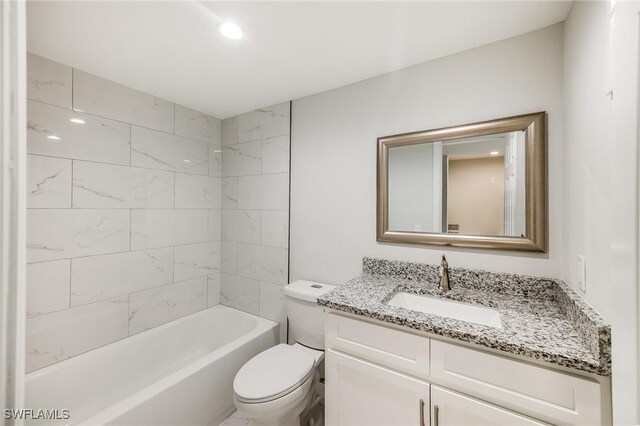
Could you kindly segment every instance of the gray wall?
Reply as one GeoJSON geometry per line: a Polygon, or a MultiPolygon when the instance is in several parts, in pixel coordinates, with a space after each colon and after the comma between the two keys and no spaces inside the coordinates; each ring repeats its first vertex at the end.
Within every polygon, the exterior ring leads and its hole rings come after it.
{"type": "Polygon", "coordinates": [[[446,253],[451,265],[552,277],[561,277],[562,156],[563,90],[563,25],[559,24],[544,29],[377,77],[359,83],[293,101],[291,216],[291,280],[305,278],[338,285],[359,273],[363,255],[438,264],[440,254],[446,253]],[[446,248],[431,246],[380,244],[376,242],[376,138],[383,136],[475,122],[546,110],[549,115],[549,254],[534,254],[446,248]]]}
{"type": "Polygon", "coordinates": [[[612,325],[613,404],[614,414],[613,425],[640,424],[640,363],[639,342],[640,336],[638,266],[638,80],[639,2],[617,2],[612,14],[610,2],[575,2],[565,25],[565,131],[563,143],[564,154],[563,225],[564,236],[562,277],[576,288],[612,325]],[[586,256],[586,293],[578,288],[579,271],[577,265],[577,255],[586,256]],[[614,98],[604,95],[613,89],[614,98]]]}

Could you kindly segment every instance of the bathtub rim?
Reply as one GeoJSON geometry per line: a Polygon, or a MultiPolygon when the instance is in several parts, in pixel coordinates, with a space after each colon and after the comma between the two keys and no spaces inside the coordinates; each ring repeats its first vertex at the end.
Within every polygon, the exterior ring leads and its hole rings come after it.
{"type": "MultiPolygon", "coordinates": [[[[209,309],[221,306],[258,318],[258,324],[249,332],[242,335],[223,346],[186,365],[179,369],[110,406],[88,417],[69,423],[68,426],[79,425],[103,425],[125,413],[130,407],[139,405],[158,395],[172,384],[189,377],[221,357],[239,348],[260,335],[271,331],[278,333],[279,323],[223,305],[217,305],[209,309]]],[[[277,344],[277,337],[274,344],[277,344]]]]}
{"type": "MultiPolygon", "coordinates": [[[[127,343],[132,343],[136,341],[153,335],[194,318],[194,317],[201,316],[212,311],[220,311],[231,310],[256,318],[257,320],[256,328],[261,325],[261,320],[277,325],[280,323],[225,305],[219,304],[213,306],[171,321],[166,323],[118,340],[84,352],[71,357],[37,369],[25,374],[24,378],[26,387],[29,381],[43,374],[63,369],[81,357],[86,357],[90,354],[95,354],[106,348],[112,348],[121,346],[127,343]]],[[[269,328],[267,325],[262,326],[269,328]]],[[[213,351],[216,352],[219,348],[213,351]]]]}

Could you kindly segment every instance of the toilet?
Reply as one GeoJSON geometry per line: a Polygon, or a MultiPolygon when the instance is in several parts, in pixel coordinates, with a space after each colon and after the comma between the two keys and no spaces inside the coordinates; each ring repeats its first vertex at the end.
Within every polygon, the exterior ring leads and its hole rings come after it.
{"type": "Polygon", "coordinates": [[[320,380],[319,367],[324,358],[324,318],[322,308],[316,304],[319,296],[332,290],[335,286],[305,281],[296,281],[284,287],[286,312],[289,322],[289,336],[296,344],[279,344],[260,353],[243,365],[236,375],[233,383],[234,393],[234,404],[242,416],[252,420],[252,425],[291,426],[300,426],[300,414],[314,404],[319,397],[318,387],[320,380]]]}

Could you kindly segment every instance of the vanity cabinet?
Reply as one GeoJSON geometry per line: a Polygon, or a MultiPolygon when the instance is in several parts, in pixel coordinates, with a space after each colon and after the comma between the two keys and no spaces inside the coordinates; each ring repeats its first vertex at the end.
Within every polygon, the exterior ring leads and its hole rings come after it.
{"type": "Polygon", "coordinates": [[[607,394],[593,377],[581,376],[458,344],[388,326],[381,322],[365,321],[330,311],[326,316],[326,421],[327,426],[376,425],[427,425],[438,426],[461,425],[595,425],[610,424],[610,412],[604,408],[607,394]]]}

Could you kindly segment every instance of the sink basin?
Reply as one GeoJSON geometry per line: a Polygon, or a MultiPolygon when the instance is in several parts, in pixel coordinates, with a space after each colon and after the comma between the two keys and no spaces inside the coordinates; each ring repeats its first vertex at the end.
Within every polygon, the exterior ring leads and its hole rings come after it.
{"type": "Polygon", "coordinates": [[[395,294],[387,303],[387,305],[399,307],[414,311],[475,323],[496,328],[501,328],[500,315],[497,310],[443,299],[409,293],[400,292],[395,294]]]}

